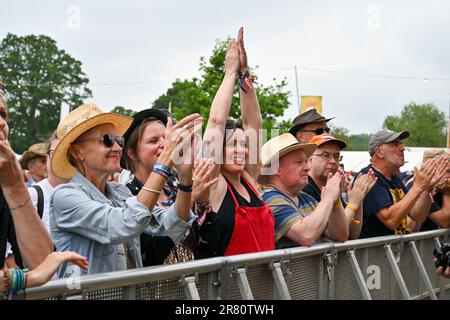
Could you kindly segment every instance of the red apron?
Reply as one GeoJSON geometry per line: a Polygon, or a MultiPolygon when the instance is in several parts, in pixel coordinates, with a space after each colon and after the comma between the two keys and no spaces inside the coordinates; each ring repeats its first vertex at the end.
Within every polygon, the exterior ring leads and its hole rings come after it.
{"type": "MultiPolygon", "coordinates": [[[[257,207],[239,206],[238,202],[228,182],[226,182],[235,204],[235,223],[233,233],[230,241],[224,254],[224,256],[273,250],[275,249],[274,220],[270,207],[261,199],[263,206],[261,207],[257,207]]],[[[245,178],[243,178],[244,182],[248,185],[255,195],[259,195],[257,192],[245,178]]]]}

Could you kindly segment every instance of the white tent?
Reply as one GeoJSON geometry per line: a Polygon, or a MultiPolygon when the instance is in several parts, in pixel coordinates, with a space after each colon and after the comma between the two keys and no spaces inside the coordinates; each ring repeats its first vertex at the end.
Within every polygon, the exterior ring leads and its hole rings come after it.
{"type": "MultiPolygon", "coordinates": [[[[343,157],[342,163],[344,164],[344,169],[347,171],[359,172],[363,168],[370,164],[370,156],[368,151],[342,151],[341,154],[343,157]]],[[[400,172],[409,171],[413,171],[414,166],[418,167],[422,164],[423,152],[429,148],[412,148],[407,147],[404,152],[405,156],[405,165],[400,168],[400,172]]]]}

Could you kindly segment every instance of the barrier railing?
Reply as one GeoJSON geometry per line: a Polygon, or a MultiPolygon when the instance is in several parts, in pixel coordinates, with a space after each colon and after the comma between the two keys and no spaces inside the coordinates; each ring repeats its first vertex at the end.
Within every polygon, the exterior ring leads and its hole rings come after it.
{"type": "Polygon", "coordinates": [[[177,300],[184,299],[237,299],[369,299],[446,299],[446,291],[450,289],[450,280],[439,277],[436,273],[433,261],[433,250],[442,238],[446,239],[450,233],[448,229],[397,236],[390,236],[348,241],[343,243],[328,243],[307,247],[299,247],[258,253],[198,260],[182,263],[54,280],[41,287],[30,289],[14,298],[19,299],[163,299],[177,300]]]}

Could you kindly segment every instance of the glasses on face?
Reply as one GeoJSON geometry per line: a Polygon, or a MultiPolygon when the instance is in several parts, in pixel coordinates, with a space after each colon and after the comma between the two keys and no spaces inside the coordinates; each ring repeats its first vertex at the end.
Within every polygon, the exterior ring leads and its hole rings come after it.
{"type": "Polygon", "coordinates": [[[343,158],[344,157],[338,154],[333,154],[333,155],[326,153],[322,153],[320,154],[313,154],[313,156],[317,156],[320,157],[326,161],[330,161],[332,157],[336,162],[338,162],[342,161],[343,158]]]}
{"type": "Polygon", "coordinates": [[[309,130],[305,129],[304,130],[300,130],[300,132],[311,132],[316,134],[314,135],[320,135],[324,133],[324,132],[329,133],[331,129],[327,127],[325,128],[318,128],[313,130],[309,130]]]}
{"type": "Polygon", "coordinates": [[[90,138],[89,138],[78,141],[76,142],[78,143],[86,141],[95,139],[104,144],[104,146],[108,148],[112,148],[115,141],[122,149],[124,146],[124,138],[120,136],[114,136],[110,134],[106,134],[101,136],[90,138]]]}

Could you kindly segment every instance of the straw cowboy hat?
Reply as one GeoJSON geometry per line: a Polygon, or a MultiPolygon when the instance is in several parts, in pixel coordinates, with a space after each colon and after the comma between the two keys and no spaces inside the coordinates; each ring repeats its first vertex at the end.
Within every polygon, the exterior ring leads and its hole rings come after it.
{"type": "Polygon", "coordinates": [[[30,146],[28,150],[24,152],[20,159],[19,158],[19,162],[23,170],[29,169],[27,167],[29,161],[37,157],[46,157],[46,144],[44,143],[38,143],[31,146],[30,146]]]}
{"type": "Polygon", "coordinates": [[[113,124],[116,128],[116,134],[121,137],[126,131],[133,120],[129,117],[120,115],[113,113],[107,113],[102,111],[99,107],[94,104],[86,104],[77,108],[68,114],[59,124],[57,130],[57,136],[60,140],[53,155],[51,165],[53,174],[63,179],[71,179],[75,174],[77,169],[70,164],[67,155],[70,145],[80,136],[89,130],[101,124],[113,124]]]}
{"type": "Polygon", "coordinates": [[[260,184],[267,184],[269,179],[269,175],[267,174],[264,175],[262,171],[267,168],[275,161],[279,159],[283,156],[293,151],[298,150],[303,150],[308,158],[310,157],[317,147],[317,145],[313,143],[309,143],[303,144],[299,143],[297,139],[293,135],[289,133],[285,133],[271,139],[264,144],[261,149],[261,161],[262,167],[259,175],[256,181],[260,184]]]}

